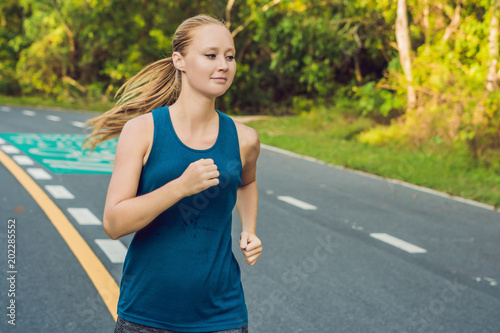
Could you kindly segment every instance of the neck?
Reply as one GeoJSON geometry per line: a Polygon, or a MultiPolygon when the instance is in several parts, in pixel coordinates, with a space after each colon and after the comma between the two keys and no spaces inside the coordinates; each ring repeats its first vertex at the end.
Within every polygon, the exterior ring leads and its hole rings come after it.
{"type": "Polygon", "coordinates": [[[182,122],[186,128],[190,128],[192,132],[197,132],[200,130],[204,130],[209,123],[212,122],[217,115],[215,113],[215,98],[209,98],[199,94],[197,94],[187,89],[182,89],[178,99],[168,108],[172,111],[171,115],[182,122]]]}
{"type": "Polygon", "coordinates": [[[192,119],[198,122],[208,120],[213,118],[215,109],[215,98],[210,98],[197,94],[183,90],[182,89],[179,97],[173,105],[171,106],[175,109],[179,110],[184,116],[192,119]]]}

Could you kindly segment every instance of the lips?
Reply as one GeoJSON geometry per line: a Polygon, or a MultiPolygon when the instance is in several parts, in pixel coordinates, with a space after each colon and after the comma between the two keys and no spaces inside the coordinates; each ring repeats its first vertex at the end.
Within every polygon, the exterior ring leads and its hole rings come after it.
{"type": "Polygon", "coordinates": [[[219,78],[212,78],[212,79],[217,81],[220,82],[226,82],[227,80],[227,78],[217,77],[219,78]]]}

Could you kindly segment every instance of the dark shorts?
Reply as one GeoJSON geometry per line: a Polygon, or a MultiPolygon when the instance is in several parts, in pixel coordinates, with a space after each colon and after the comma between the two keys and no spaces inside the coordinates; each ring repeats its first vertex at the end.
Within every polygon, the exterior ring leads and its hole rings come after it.
{"type": "MultiPolygon", "coordinates": [[[[145,326],[128,321],[120,317],[118,317],[115,328],[114,333],[179,333],[177,332],[153,327],[145,326]]],[[[206,332],[207,333],[248,333],[248,324],[245,327],[220,331],[206,332]]]]}

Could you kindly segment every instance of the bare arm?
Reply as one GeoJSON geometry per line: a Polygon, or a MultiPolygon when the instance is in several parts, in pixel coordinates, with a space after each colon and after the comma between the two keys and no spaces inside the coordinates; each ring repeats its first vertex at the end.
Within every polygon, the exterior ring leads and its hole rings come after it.
{"type": "Polygon", "coordinates": [[[242,224],[242,232],[240,236],[240,246],[245,257],[246,262],[250,265],[254,265],[262,251],[262,245],[260,240],[256,235],[257,214],[258,204],[258,190],[256,180],[256,175],[257,161],[260,151],[260,143],[258,135],[253,129],[247,128],[242,132],[242,161],[243,165],[242,174],[242,185],[238,190],[237,195],[236,208],[242,224]]]}
{"type": "Polygon", "coordinates": [[[108,189],[103,218],[103,228],[110,238],[116,239],[139,230],[146,226],[160,214],[184,197],[194,194],[219,183],[217,168],[211,159],[202,159],[192,163],[180,177],[169,182],[154,191],[140,196],[136,196],[144,158],[149,145],[152,140],[152,116],[140,116],[126,123],[120,136],[116,150],[114,168],[108,189]]]}

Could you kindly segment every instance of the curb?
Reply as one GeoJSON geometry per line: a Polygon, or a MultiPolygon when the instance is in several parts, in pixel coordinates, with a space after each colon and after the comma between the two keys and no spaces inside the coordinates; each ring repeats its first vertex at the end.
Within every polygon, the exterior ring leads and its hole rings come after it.
{"type": "Polygon", "coordinates": [[[352,169],[342,166],[335,165],[319,160],[315,158],[295,153],[287,150],[264,144],[261,144],[261,147],[267,150],[283,154],[292,157],[301,159],[342,170],[348,171],[360,175],[373,179],[385,181],[389,183],[396,184],[419,191],[464,203],[480,208],[481,208],[495,212],[500,212],[500,208],[496,210],[493,205],[483,203],[473,200],[451,195],[447,193],[413,184],[400,180],[382,177],[362,171],[352,169]]]}

